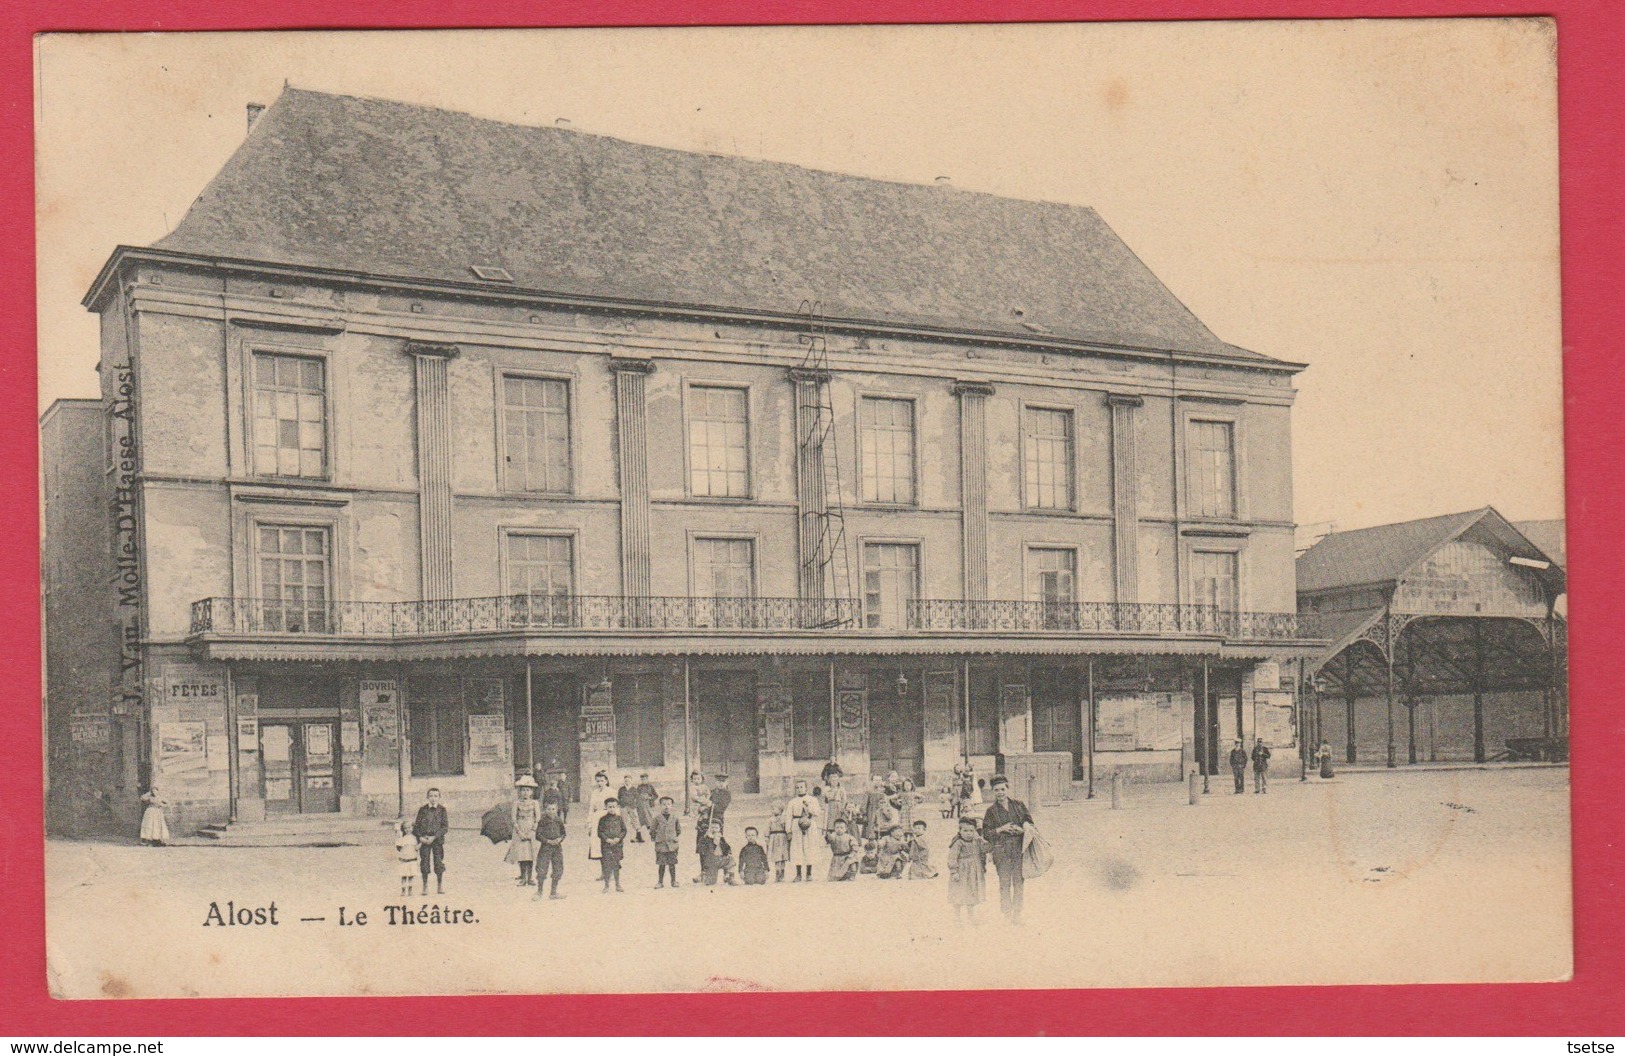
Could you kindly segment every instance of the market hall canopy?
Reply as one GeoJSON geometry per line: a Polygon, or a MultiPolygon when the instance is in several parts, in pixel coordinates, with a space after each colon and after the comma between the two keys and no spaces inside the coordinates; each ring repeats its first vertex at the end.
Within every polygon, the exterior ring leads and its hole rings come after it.
{"type": "MultiPolygon", "coordinates": [[[[1420,697],[1472,696],[1477,712],[1486,693],[1540,692],[1547,708],[1539,726],[1548,738],[1560,734],[1566,627],[1556,605],[1567,587],[1562,563],[1491,507],[1477,510],[1329,535],[1299,557],[1297,567],[1300,618],[1330,644],[1305,666],[1325,691],[1350,701],[1380,696],[1412,708],[1420,697]]],[[[1482,760],[1488,751],[1481,715],[1475,722],[1475,757],[1482,760]]]]}

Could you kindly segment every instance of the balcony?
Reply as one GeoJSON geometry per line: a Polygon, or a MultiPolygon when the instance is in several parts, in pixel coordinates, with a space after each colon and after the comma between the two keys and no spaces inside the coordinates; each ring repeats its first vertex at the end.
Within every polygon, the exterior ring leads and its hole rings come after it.
{"type": "Polygon", "coordinates": [[[914,600],[891,622],[864,611],[856,599],[652,597],[514,595],[478,598],[391,602],[342,601],[298,603],[280,600],[215,597],[192,603],[191,637],[382,640],[511,634],[542,635],[671,632],[723,636],[744,632],[784,632],[797,634],[1007,636],[1162,636],[1260,642],[1314,639],[1312,620],[1293,613],[1232,612],[1192,605],[938,600],[914,600]]]}

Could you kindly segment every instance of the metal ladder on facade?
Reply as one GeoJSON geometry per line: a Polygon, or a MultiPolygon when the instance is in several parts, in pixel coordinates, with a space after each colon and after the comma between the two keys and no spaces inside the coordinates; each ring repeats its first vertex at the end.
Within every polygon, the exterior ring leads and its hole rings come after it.
{"type": "Polygon", "coordinates": [[[844,517],[842,474],[833,408],[826,333],[821,319],[821,302],[803,301],[800,310],[804,328],[797,338],[805,349],[800,371],[797,400],[798,434],[798,465],[802,474],[801,579],[803,596],[823,603],[814,622],[820,626],[836,626],[856,623],[858,619],[844,517]]]}

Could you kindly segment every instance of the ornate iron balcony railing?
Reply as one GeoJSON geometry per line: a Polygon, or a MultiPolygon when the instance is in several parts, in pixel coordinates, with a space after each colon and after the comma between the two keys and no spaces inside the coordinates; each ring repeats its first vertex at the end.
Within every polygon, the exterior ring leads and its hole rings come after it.
{"type": "Polygon", "coordinates": [[[400,602],[291,600],[215,597],[194,602],[191,614],[192,635],[275,635],[380,638],[462,635],[508,632],[629,631],[677,631],[726,634],[735,631],[872,631],[876,633],[955,632],[1201,635],[1251,641],[1314,638],[1309,620],[1292,613],[1233,612],[1193,605],[939,600],[914,600],[898,613],[865,612],[856,599],[652,597],[511,595],[492,597],[400,602]]]}

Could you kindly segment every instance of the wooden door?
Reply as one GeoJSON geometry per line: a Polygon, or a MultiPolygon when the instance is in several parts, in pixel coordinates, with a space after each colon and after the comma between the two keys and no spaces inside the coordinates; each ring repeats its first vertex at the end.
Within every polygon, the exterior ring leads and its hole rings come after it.
{"type": "Polygon", "coordinates": [[[340,787],[339,745],[337,724],[329,721],[301,723],[296,744],[297,773],[299,780],[301,813],[328,813],[338,811],[340,787]]]}
{"type": "Polygon", "coordinates": [[[911,678],[906,689],[899,694],[897,684],[881,679],[875,680],[870,699],[869,725],[871,773],[885,775],[894,770],[902,777],[913,780],[918,788],[923,779],[923,678],[911,678]]]}
{"type": "Polygon", "coordinates": [[[759,792],[755,675],[751,671],[703,672],[693,679],[694,720],[697,730],[698,764],[709,778],[716,772],[729,773],[731,790],[737,794],[759,792]]]}
{"type": "Polygon", "coordinates": [[[295,726],[290,724],[262,722],[260,726],[260,754],[262,762],[262,793],[267,814],[290,814],[299,812],[299,800],[295,758],[295,726]]]}

